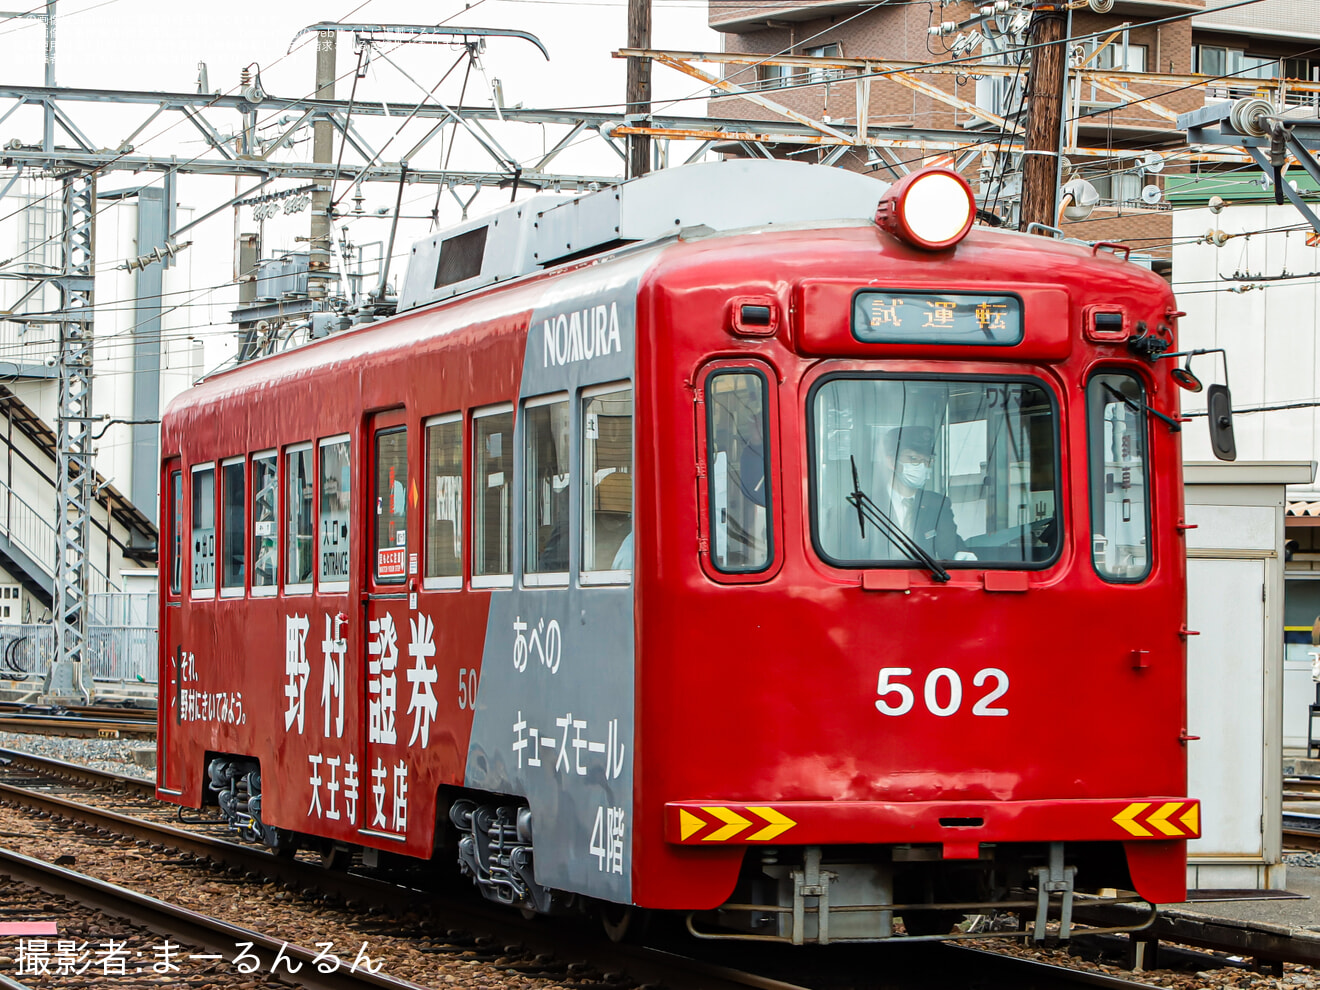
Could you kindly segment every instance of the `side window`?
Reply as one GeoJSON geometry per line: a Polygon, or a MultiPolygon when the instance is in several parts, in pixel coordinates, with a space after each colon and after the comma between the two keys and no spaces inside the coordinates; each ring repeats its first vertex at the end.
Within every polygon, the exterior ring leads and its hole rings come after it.
{"type": "Polygon", "coordinates": [[[190,532],[191,548],[191,592],[206,592],[202,597],[209,597],[215,586],[216,552],[216,509],[215,468],[211,465],[192,468],[192,523],[190,532]]]}
{"type": "Polygon", "coordinates": [[[512,482],[513,458],[512,440],[513,420],[512,409],[478,414],[474,417],[473,484],[473,584],[502,584],[503,580],[492,582],[489,578],[511,576],[512,482]]]}
{"type": "Polygon", "coordinates": [[[182,471],[175,470],[170,473],[171,512],[169,517],[171,528],[169,550],[169,592],[177,596],[182,590],[183,504],[182,485],[182,471]]]}
{"type": "Polygon", "coordinates": [[[349,578],[349,540],[351,480],[350,475],[350,441],[346,438],[335,438],[320,441],[320,505],[319,528],[318,581],[321,590],[347,590],[349,578]]]}
{"type": "Polygon", "coordinates": [[[1139,408],[1145,402],[1143,384],[1133,375],[1120,372],[1105,372],[1094,375],[1087,384],[1087,417],[1090,460],[1090,498],[1093,564],[1101,578],[1113,582],[1134,582],[1142,580],[1150,571],[1150,514],[1145,422],[1139,408]]]}
{"type": "Polygon", "coordinates": [[[286,550],[285,589],[309,590],[312,580],[314,552],[313,534],[313,499],[314,483],[311,444],[303,444],[285,451],[286,500],[285,517],[286,550]]]}
{"type": "Polygon", "coordinates": [[[246,543],[246,512],[245,463],[243,457],[221,463],[222,523],[222,571],[221,576],[222,594],[239,595],[243,590],[245,581],[246,543]]]}
{"type": "Polygon", "coordinates": [[[525,572],[530,575],[552,573],[561,576],[565,582],[569,563],[570,533],[570,406],[566,397],[547,402],[543,400],[524,407],[525,547],[525,572]]]}
{"type": "Polygon", "coordinates": [[[749,573],[766,569],[772,558],[770,519],[772,508],[769,480],[769,454],[765,441],[767,431],[765,394],[766,382],[761,373],[745,369],[712,373],[706,384],[708,494],[711,560],[719,570],[731,573],[749,573]]]}
{"type": "Polygon", "coordinates": [[[582,433],[583,489],[583,583],[626,583],[633,564],[633,395],[630,386],[584,396],[582,433]]]}
{"type": "Polygon", "coordinates": [[[432,587],[457,587],[461,585],[462,567],[462,534],[463,526],[462,503],[463,425],[461,413],[434,418],[426,423],[426,484],[425,537],[426,547],[425,578],[430,579],[432,587]]]}
{"type": "Polygon", "coordinates": [[[252,456],[252,585],[254,592],[260,594],[262,589],[267,589],[272,593],[277,584],[278,560],[278,501],[277,456],[274,451],[252,456]]]}
{"type": "Polygon", "coordinates": [[[375,468],[375,574],[378,581],[385,583],[403,582],[407,576],[407,510],[408,488],[407,435],[404,428],[394,428],[376,433],[375,468]]]}

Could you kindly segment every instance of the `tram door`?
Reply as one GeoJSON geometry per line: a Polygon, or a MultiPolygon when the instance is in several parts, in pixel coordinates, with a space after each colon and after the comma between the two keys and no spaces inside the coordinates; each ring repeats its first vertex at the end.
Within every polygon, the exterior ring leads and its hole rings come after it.
{"type": "Polygon", "coordinates": [[[416,484],[409,471],[409,437],[403,409],[370,416],[367,430],[368,488],[363,524],[366,629],[364,664],[366,747],[360,775],[363,801],[362,832],[402,840],[406,836],[409,780],[405,713],[400,710],[400,697],[406,698],[407,645],[410,640],[409,623],[417,587],[417,548],[410,542],[409,515],[416,515],[418,498],[416,484]]]}
{"type": "Polygon", "coordinates": [[[158,788],[181,794],[182,782],[179,755],[173,752],[175,728],[181,724],[180,694],[182,653],[181,602],[183,566],[183,488],[180,462],[176,459],[166,463],[162,480],[162,490],[166,507],[162,524],[164,535],[164,563],[167,568],[164,599],[160,606],[159,624],[160,650],[158,657],[158,788]]]}

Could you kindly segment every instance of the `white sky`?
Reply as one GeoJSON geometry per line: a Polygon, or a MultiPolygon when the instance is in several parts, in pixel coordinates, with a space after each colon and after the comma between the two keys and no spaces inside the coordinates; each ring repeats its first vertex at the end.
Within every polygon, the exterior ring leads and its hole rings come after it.
{"type": "MultiPolygon", "coordinates": [[[[505,104],[531,108],[590,107],[618,113],[624,95],[625,63],[609,55],[626,44],[626,0],[482,0],[438,3],[415,0],[278,0],[274,2],[180,3],[176,0],[60,0],[58,5],[56,83],[66,87],[197,92],[198,62],[207,63],[210,91],[235,92],[243,65],[258,63],[266,92],[275,96],[309,96],[314,84],[315,35],[304,35],[290,54],[290,44],[301,27],[323,20],[515,28],[537,34],[551,54],[549,63],[525,40],[491,38],[481,60],[487,78],[502,80],[505,104]]],[[[398,45],[386,42],[379,47],[398,67],[376,57],[358,84],[356,99],[417,103],[460,58],[461,50],[447,45],[398,45]]],[[[233,235],[258,228],[249,208],[227,210],[184,236],[193,240],[193,286],[219,286],[233,277],[233,235]]],[[[653,48],[719,49],[719,37],[706,27],[706,0],[653,0],[653,48]]],[[[40,20],[0,19],[0,79],[17,86],[43,83],[44,27],[40,20]]],[[[97,146],[114,149],[153,109],[69,103],[69,114],[97,146]]],[[[136,154],[195,156],[206,151],[199,134],[176,114],[160,117],[134,141],[136,154]]],[[[697,81],[659,67],[652,71],[656,112],[703,115],[706,89],[697,81]]],[[[620,175],[623,163],[594,136],[582,138],[550,167],[565,174],[620,175]]],[[[390,220],[375,211],[393,207],[397,187],[379,183],[364,188],[366,215],[350,221],[350,233],[359,244],[387,238],[390,220]]],[[[550,127],[493,124],[492,131],[514,158],[532,163],[563,133],[550,127]]],[[[494,163],[462,136],[452,147],[435,140],[410,164],[418,168],[440,168],[443,153],[453,168],[490,169],[494,163]]],[[[227,330],[216,321],[236,296],[220,289],[195,301],[197,332],[208,340],[207,365],[213,364],[227,330]]],[[[198,215],[236,194],[233,178],[183,177],[179,201],[198,215]]],[[[265,223],[264,255],[303,249],[309,221],[306,212],[265,223]]],[[[36,144],[40,135],[39,112],[25,107],[0,126],[0,145],[14,139],[36,144]]],[[[337,97],[348,99],[356,60],[352,33],[339,34],[337,97]]],[[[433,186],[409,186],[404,193],[404,217],[429,215],[437,196],[433,186]]],[[[431,232],[430,221],[418,219],[401,224],[395,251],[395,277],[412,241],[431,232]]],[[[160,173],[112,172],[100,179],[102,190],[160,182],[160,173]]],[[[379,149],[398,124],[395,120],[355,118],[354,122],[379,149]]],[[[430,127],[418,120],[382,156],[393,162],[430,127]]],[[[493,101],[486,80],[473,71],[463,102],[489,106],[493,101]]],[[[465,65],[459,64],[435,95],[451,105],[459,102],[465,65]]],[[[508,201],[508,191],[484,191],[470,211],[475,216],[508,201]]],[[[231,133],[239,122],[236,113],[213,111],[207,117],[221,133],[231,133]]],[[[460,219],[458,202],[447,193],[441,203],[441,226],[460,219]]],[[[0,5],[10,12],[45,10],[39,0],[10,0],[0,5]]],[[[303,161],[311,156],[310,131],[286,156],[303,161]]],[[[124,261],[100,251],[98,272],[124,261]]],[[[341,182],[341,211],[352,207],[349,183],[341,182]]],[[[265,108],[260,119],[273,129],[281,115],[265,108]]],[[[276,182],[262,192],[290,188],[294,182],[276,182]]],[[[0,204],[7,216],[18,204],[0,204]]]]}

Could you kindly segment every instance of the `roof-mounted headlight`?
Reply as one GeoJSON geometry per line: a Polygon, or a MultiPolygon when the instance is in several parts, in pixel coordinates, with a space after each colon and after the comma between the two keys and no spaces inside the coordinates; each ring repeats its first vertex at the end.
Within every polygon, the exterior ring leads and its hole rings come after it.
{"type": "Polygon", "coordinates": [[[932,167],[912,173],[889,188],[881,198],[874,218],[877,225],[906,243],[925,250],[940,250],[952,247],[966,236],[975,218],[975,198],[970,186],[958,173],[946,168],[932,167]]]}

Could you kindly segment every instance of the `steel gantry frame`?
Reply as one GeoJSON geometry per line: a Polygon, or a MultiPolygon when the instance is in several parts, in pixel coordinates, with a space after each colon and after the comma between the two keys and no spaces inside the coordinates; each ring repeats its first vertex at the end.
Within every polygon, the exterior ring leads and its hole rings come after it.
{"type": "Polygon", "coordinates": [[[57,518],[55,582],[55,657],[44,689],[47,696],[91,698],[83,677],[86,642],[86,612],[90,558],[91,515],[95,475],[92,440],[92,394],[96,181],[94,173],[83,171],[62,178],[62,273],[55,281],[60,295],[58,371],[59,379],[57,439],[57,518]]]}
{"type": "MultiPolygon", "coordinates": [[[[624,48],[613,53],[616,58],[648,58],[714,88],[710,96],[739,98],[780,116],[784,121],[748,120],[713,117],[694,127],[675,127],[657,117],[615,128],[614,135],[648,134],[659,139],[696,139],[714,143],[741,143],[748,154],[771,157],[773,145],[871,149],[879,153],[902,148],[930,155],[997,147],[1012,152],[1022,148],[1022,131],[1016,122],[942,89],[920,76],[984,76],[1014,78],[1022,71],[1014,65],[978,62],[923,63],[903,60],[624,48]],[[977,127],[946,130],[871,125],[868,110],[873,86],[887,82],[928,97],[981,122],[977,127]],[[816,120],[766,95],[811,86],[855,86],[856,102],[853,123],[816,120]],[[698,64],[749,68],[766,64],[805,71],[808,80],[771,88],[750,88],[700,68],[698,64]]],[[[1320,103],[1320,83],[1295,80],[1230,80],[1194,74],[1180,75],[1089,69],[1082,65],[1067,68],[1073,104],[1080,104],[1080,93],[1089,87],[1118,99],[1113,106],[1098,108],[1096,114],[1139,107],[1151,117],[1150,130],[1167,131],[1171,143],[1183,136],[1171,124],[1180,116],[1156,98],[1133,87],[1202,90],[1211,96],[1226,90],[1246,90],[1281,106],[1288,102],[1320,103]]],[[[1169,149],[1095,148],[1077,142],[1078,113],[1074,113],[1063,152],[1075,158],[1132,159],[1169,149]]],[[[1190,146],[1178,156],[1184,162],[1239,164],[1252,161],[1247,149],[1209,141],[1190,146]]]]}

